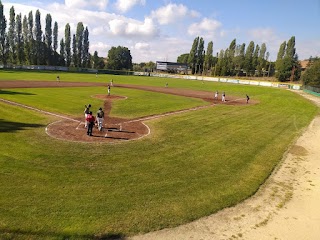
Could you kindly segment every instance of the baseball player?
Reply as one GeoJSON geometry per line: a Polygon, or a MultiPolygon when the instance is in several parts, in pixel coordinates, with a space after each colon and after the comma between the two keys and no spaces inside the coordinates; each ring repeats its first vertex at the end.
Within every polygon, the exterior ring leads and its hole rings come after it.
{"type": "Polygon", "coordinates": [[[87,134],[88,136],[92,136],[93,128],[95,121],[95,117],[93,116],[91,110],[87,115],[86,121],[88,122],[87,134]]]}
{"type": "Polygon", "coordinates": [[[225,102],[225,92],[223,92],[222,97],[222,102],[225,102]]]}
{"type": "Polygon", "coordinates": [[[108,97],[110,94],[111,88],[109,84],[107,88],[108,88],[108,97]]]}
{"type": "Polygon", "coordinates": [[[100,107],[96,115],[97,122],[99,131],[102,131],[103,124],[104,118],[104,112],[101,107],[100,107]]]}
{"type": "Polygon", "coordinates": [[[216,91],[214,95],[214,99],[217,100],[218,98],[218,91],[216,91]]]}
{"type": "Polygon", "coordinates": [[[86,120],[88,115],[90,111],[91,104],[87,104],[89,105],[85,105],[84,116],[85,114],[85,128],[89,127],[88,126],[88,121],[86,120]]]}

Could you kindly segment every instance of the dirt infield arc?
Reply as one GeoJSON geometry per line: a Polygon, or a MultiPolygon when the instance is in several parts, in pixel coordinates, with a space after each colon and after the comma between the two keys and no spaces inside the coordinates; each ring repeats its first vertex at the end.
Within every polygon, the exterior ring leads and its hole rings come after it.
{"type": "MultiPolygon", "coordinates": [[[[140,139],[150,133],[150,128],[143,122],[152,119],[180,113],[188,111],[193,111],[213,106],[217,104],[238,105],[246,105],[246,98],[236,98],[232,96],[227,96],[226,102],[222,102],[221,99],[213,99],[213,92],[205,91],[200,91],[172,88],[122,84],[118,84],[113,87],[129,88],[182,96],[202,99],[212,104],[194,108],[181,110],[158,115],[146,116],[136,119],[128,119],[116,118],[109,115],[112,107],[112,101],[120,99],[125,99],[125,96],[103,95],[93,95],[92,97],[98,98],[104,100],[104,108],[105,112],[104,127],[102,131],[98,131],[98,129],[94,128],[92,137],[86,135],[86,130],[84,126],[84,116],[80,116],[73,118],[50,113],[35,109],[44,113],[60,116],[61,120],[51,123],[46,128],[47,135],[57,139],[81,142],[117,142],[140,139]]],[[[53,82],[31,81],[1,81],[0,83],[2,89],[9,88],[29,88],[72,87],[106,86],[106,84],[98,83],[70,82],[53,82]]],[[[254,104],[255,102],[250,100],[250,104],[254,104]]]]}

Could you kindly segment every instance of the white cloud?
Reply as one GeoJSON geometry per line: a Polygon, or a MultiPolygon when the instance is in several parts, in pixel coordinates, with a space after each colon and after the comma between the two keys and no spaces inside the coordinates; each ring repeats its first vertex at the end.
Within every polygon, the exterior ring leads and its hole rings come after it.
{"type": "Polygon", "coordinates": [[[154,40],[156,41],[151,42],[148,50],[144,49],[140,50],[134,49],[133,53],[135,54],[135,62],[150,61],[170,61],[174,62],[176,61],[178,56],[185,53],[189,53],[191,48],[192,42],[183,38],[173,37],[167,37],[169,38],[165,38],[154,40]]]}
{"type": "Polygon", "coordinates": [[[213,19],[204,18],[201,22],[191,24],[188,30],[189,35],[194,36],[202,35],[207,36],[214,36],[217,30],[222,26],[221,22],[218,21],[213,19]]]}
{"type": "Polygon", "coordinates": [[[81,9],[87,7],[98,7],[99,10],[105,10],[108,4],[108,0],[65,0],[65,5],[70,8],[77,8],[81,9]]]}
{"type": "Polygon", "coordinates": [[[108,54],[109,49],[110,51],[111,46],[102,42],[95,42],[90,44],[90,48],[94,49],[95,50],[91,52],[97,51],[99,56],[102,57],[106,57],[108,54]]]}
{"type": "Polygon", "coordinates": [[[136,5],[140,4],[141,5],[145,5],[146,0],[117,0],[117,2],[115,4],[116,9],[117,9],[122,13],[124,13],[128,11],[133,7],[136,5]]]}
{"type": "Polygon", "coordinates": [[[299,60],[309,59],[311,56],[314,57],[320,57],[320,41],[316,40],[301,40],[296,38],[296,51],[298,55],[299,60]]]}
{"type": "Polygon", "coordinates": [[[127,37],[143,38],[147,37],[152,38],[157,36],[158,32],[157,28],[153,22],[153,20],[149,18],[146,18],[143,22],[125,19],[114,19],[110,21],[109,22],[109,29],[112,35],[116,36],[127,37]]]}
{"type": "Polygon", "coordinates": [[[269,42],[277,41],[277,36],[274,31],[273,29],[269,28],[255,28],[257,29],[252,29],[248,31],[250,37],[254,39],[252,40],[257,40],[260,42],[266,43],[269,42]]]}
{"type": "Polygon", "coordinates": [[[139,42],[135,44],[134,49],[138,50],[142,50],[146,51],[150,50],[150,44],[143,42],[139,42]]]}
{"type": "MultiPolygon", "coordinates": [[[[287,41],[281,38],[279,34],[278,34],[271,28],[254,28],[256,29],[252,29],[248,30],[248,38],[247,36],[248,41],[254,41],[255,44],[259,44],[261,46],[262,43],[265,43],[267,47],[267,52],[271,53],[270,54],[270,58],[271,60],[275,60],[280,46],[283,41],[287,41]]],[[[249,43],[250,42],[246,43],[249,44],[249,43]]]]}
{"type": "Polygon", "coordinates": [[[176,21],[180,19],[182,19],[188,15],[195,17],[199,15],[196,11],[189,11],[189,10],[185,5],[181,4],[179,4],[179,5],[171,3],[167,5],[156,10],[151,12],[151,17],[157,19],[160,25],[164,25],[175,22],[176,21]]]}

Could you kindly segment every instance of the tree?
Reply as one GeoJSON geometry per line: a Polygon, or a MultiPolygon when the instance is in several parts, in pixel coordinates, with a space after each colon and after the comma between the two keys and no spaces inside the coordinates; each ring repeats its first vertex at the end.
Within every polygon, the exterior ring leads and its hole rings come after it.
{"type": "Polygon", "coordinates": [[[98,56],[98,52],[96,51],[95,51],[93,56],[92,59],[92,64],[93,62],[92,67],[95,69],[103,69],[105,66],[103,58],[98,56]]]}
{"type": "Polygon", "coordinates": [[[192,70],[192,74],[194,74],[196,71],[197,55],[198,51],[199,37],[196,37],[193,42],[192,48],[191,48],[188,59],[188,63],[192,70]]]}
{"type": "Polygon", "coordinates": [[[116,47],[113,47],[109,50],[108,55],[107,69],[120,70],[124,70],[122,69],[131,70],[132,68],[132,57],[129,49],[125,47],[120,46],[116,47]]]}
{"type": "Polygon", "coordinates": [[[71,32],[69,22],[67,25],[66,23],[65,30],[65,49],[66,57],[65,55],[66,61],[66,66],[68,67],[70,66],[72,57],[71,56],[71,32]]]}
{"type": "Polygon", "coordinates": [[[75,44],[76,49],[74,49],[74,53],[76,54],[75,62],[75,66],[77,67],[81,67],[82,66],[83,58],[83,47],[84,31],[84,27],[82,22],[79,22],[77,25],[75,40],[76,40],[76,46],[75,44]]]}
{"type": "Polygon", "coordinates": [[[82,51],[83,51],[82,55],[83,57],[83,61],[82,66],[86,68],[89,67],[90,67],[90,62],[89,45],[89,32],[87,27],[86,27],[83,34],[83,46],[82,51]]]}
{"type": "Polygon", "coordinates": [[[254,47],[255,46],[253,41],[251,41],[248,46],[245,54],[244,65],[244,71],[245,69],[247,76],[248,74],[250,75],[252,74],[254,70],[253,63],[254,47]]]}
{"type": "Polygon", "coordinates": [[[197,59],[196,63],[197,63],[196,69],[196,73],[201,74],[203,70],[204,58],[205,53],[204,50],[204,41],[202,37],[199,40],[199,42],[197,50],[197,56],[196,61],[197,59]]]}
{"type": "Polygon", "coordinates": [[[42,63],[43,57],[43,53],[41,50],[42,37],[41,22],[41,15],[39,10],[37,10],[35,16],[35,29],[34,33],[35,37],[35,50],[36,64],[39,65],[42,63]]]}
{"type": "Polygon", "coordinates": [[[301,74],[301,67],[299,63],[298,62],[298,57],[296,53],[295,44],[295,38],[293,35],[288,42],[283,42],[280,47],[277,58],[276,65],[276,76],[280,82],[291,80],[291,81],[294,81],[299,79],[301,74]]]}
{"type": "Polygon", "coordinates": [[[285,54],[285,57],[287,57],[291,59],[294,59],[296,55],[295,41],[295,37],[293,35],[287,43],[285,54]]]}
{"type": "Polygon", "coordinates": [[[21,13],[16,16],[16,39],[17,57],[17,63],[19,64],[23,64],[24,62],[24,43],[22,29],[22,20],[21,13]]]}
{"type": "Polygon", "coordinates": [[[8,39],[10,50],[10,62],[14,64],[16,63],[16,29],[15,24],[16,26],[15,19],[15,11],[13,5],[10,9],[9,29],[8,32],[8,39]]]}
{"type": "Polygon", "coordinates": [[[60,44],[60,56],[59,65],[64,66],[65,66],[65,44],[63,39],[61,39],[60,44]]]}
{"type": "Polygon", "coordinates": [[[45,35],[45,40],[46,40],[45,42],[49,50],[50,49],[52,48],[52,18],[50,14],[47,14],[46,17],[45,35]]]}
{"type": "Polygon", "coordinates": [[[266,45],[264,42],[261,46],[259,55],[258,60],[258,66],[257,68],[259,76],[260,76],[266,72],[266,45]]]}
{"type": "Polygon", "coordinates": [[[177,61],[178,63],[182,63],[187,64],[188,62],[189,53],[184,53],[186,54],[180,54],[182,55],[178,56],[177,61]]]}
{"type": "Polygon", "coordinates": [[[280,46],[277,56],[277,60],[280,60],[284,58],[286,50],[286,41],[284,41],[280,46]]]}
{"type": "Polygon", "coordinates": [[[235,72],[235,73],[237,76],[242,73],[243,67],[244,67],[245,51],[245,43],[236,46],[236,51],[234,60],[235,72]]]}
{"type": "Polygon", "coordinates": [[[6,47],[6,30],[7,24],[6,19],[3,13],[3,5],[1,1],[1,0],[0,1],[0,61],[4,64],[8,63],[7,62],[7,56],[8,50],[6,47]]]}
{"type": "Polygon", "coordinates": [[[221,49],[218,56],[218,60],[216,65],[215,67],[214,76],[220,76],[224,75],[225,70],[224,63],[225,51],[222,49],[221,49]]]}
{"type": "Polygon", "coordinates": [[[229,50],[228,53],[228,57],[227,61],[228,65],[228,72],[231,74],[229,75],[234,75],[235,73],[235,61],[236,45],[236,39],[234,39],[230,44],[228,50],[229,50]]]}
{"type": "Polygon", "coordinates": [[[28,44],[28,48],[27,57],[29,64],[34,64],[36,63],[35,56],[35,46],[33,30],[34,26],[34,22],[33,15],[32,11],[30,11],[28,17],[28,36],[27,40],[28,44]]]}
{"type": "Polygon", "coordinates": [[[208,71],[212,68],[213,62],[213,43],[211,40],[208,44],[206,53],[204,63],[204,69],[206,75],[208,71]]]}
{"type": "Polygon", "coordinates": [[[307,68],[302,76],[302,80],[304,85],[306,85],[316,87],[320,87],[320,58],[316,58],[309,61],[309,67],[307,68]]]}
{"type": "Polygon", "coordinates": [[[47,14],[46,17],[45,35],[45,40],[46,50],[47,54],[46,55],[47,65],[51,65],[52,63],[51,58],[52,60],[52,18],[50,14],[47,14]]]}
{"type": "Polygon", "coordinates": [[[73,34],[72,41],[72,58],[73,66],[75,66],[76,68],[77,64],[77,49],[76,36],[77,35],[73,34]]]}
{"type": "Polygon", "coordinates": [[[253,68],[252,70],[254,71],[254,75],[256,75],[255,70],[259,69],[258,68],[259,58],[260,48],[261,47],[257,44],[254,51],[253,58],[253,63],[252,61],[253,68]]]}
{"type": "Polygon", "coordinates": [[[55,52],[57,51],[58,43],[58,23],[56,22],[54,23],[53,36],[53,51],[55,52]]]}

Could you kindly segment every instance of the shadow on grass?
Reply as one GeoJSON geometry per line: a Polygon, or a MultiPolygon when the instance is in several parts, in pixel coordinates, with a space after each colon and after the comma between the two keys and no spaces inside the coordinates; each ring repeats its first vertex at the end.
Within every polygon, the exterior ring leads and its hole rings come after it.
{"type": "Polygon", "coordinates": [[[65,234],[56,232],[36,231],[28,231],[19,229],[13,230],[6,229],[0,228],[0,237],[2,239],[1,237],[7,237],[4,239],[20,239],[18,238],[27,239],[61,239],[65,240],[69,239],[90,240],[123,240],[126,238],[125,235],[121,234],[106,234],[102,235],[78,234],[65,234]]]}
{"type": "Polygon", "coordinates": [[[8,132],[15,132],[21,130],[25,130],[31,128],[38,128],[43,127],[46,125],[37,124],[33,124],[17,122],[12,122],[1,119],[0,120],[0,133],[3,132],[3,133],[8,132]]]}
{"type": "Polygon", "coordinates": [[[1,94],[10,95],[37,95],[32,93],[18,92],[5,90],[1,90],[0,88],[0,96],[1,94]]]}

